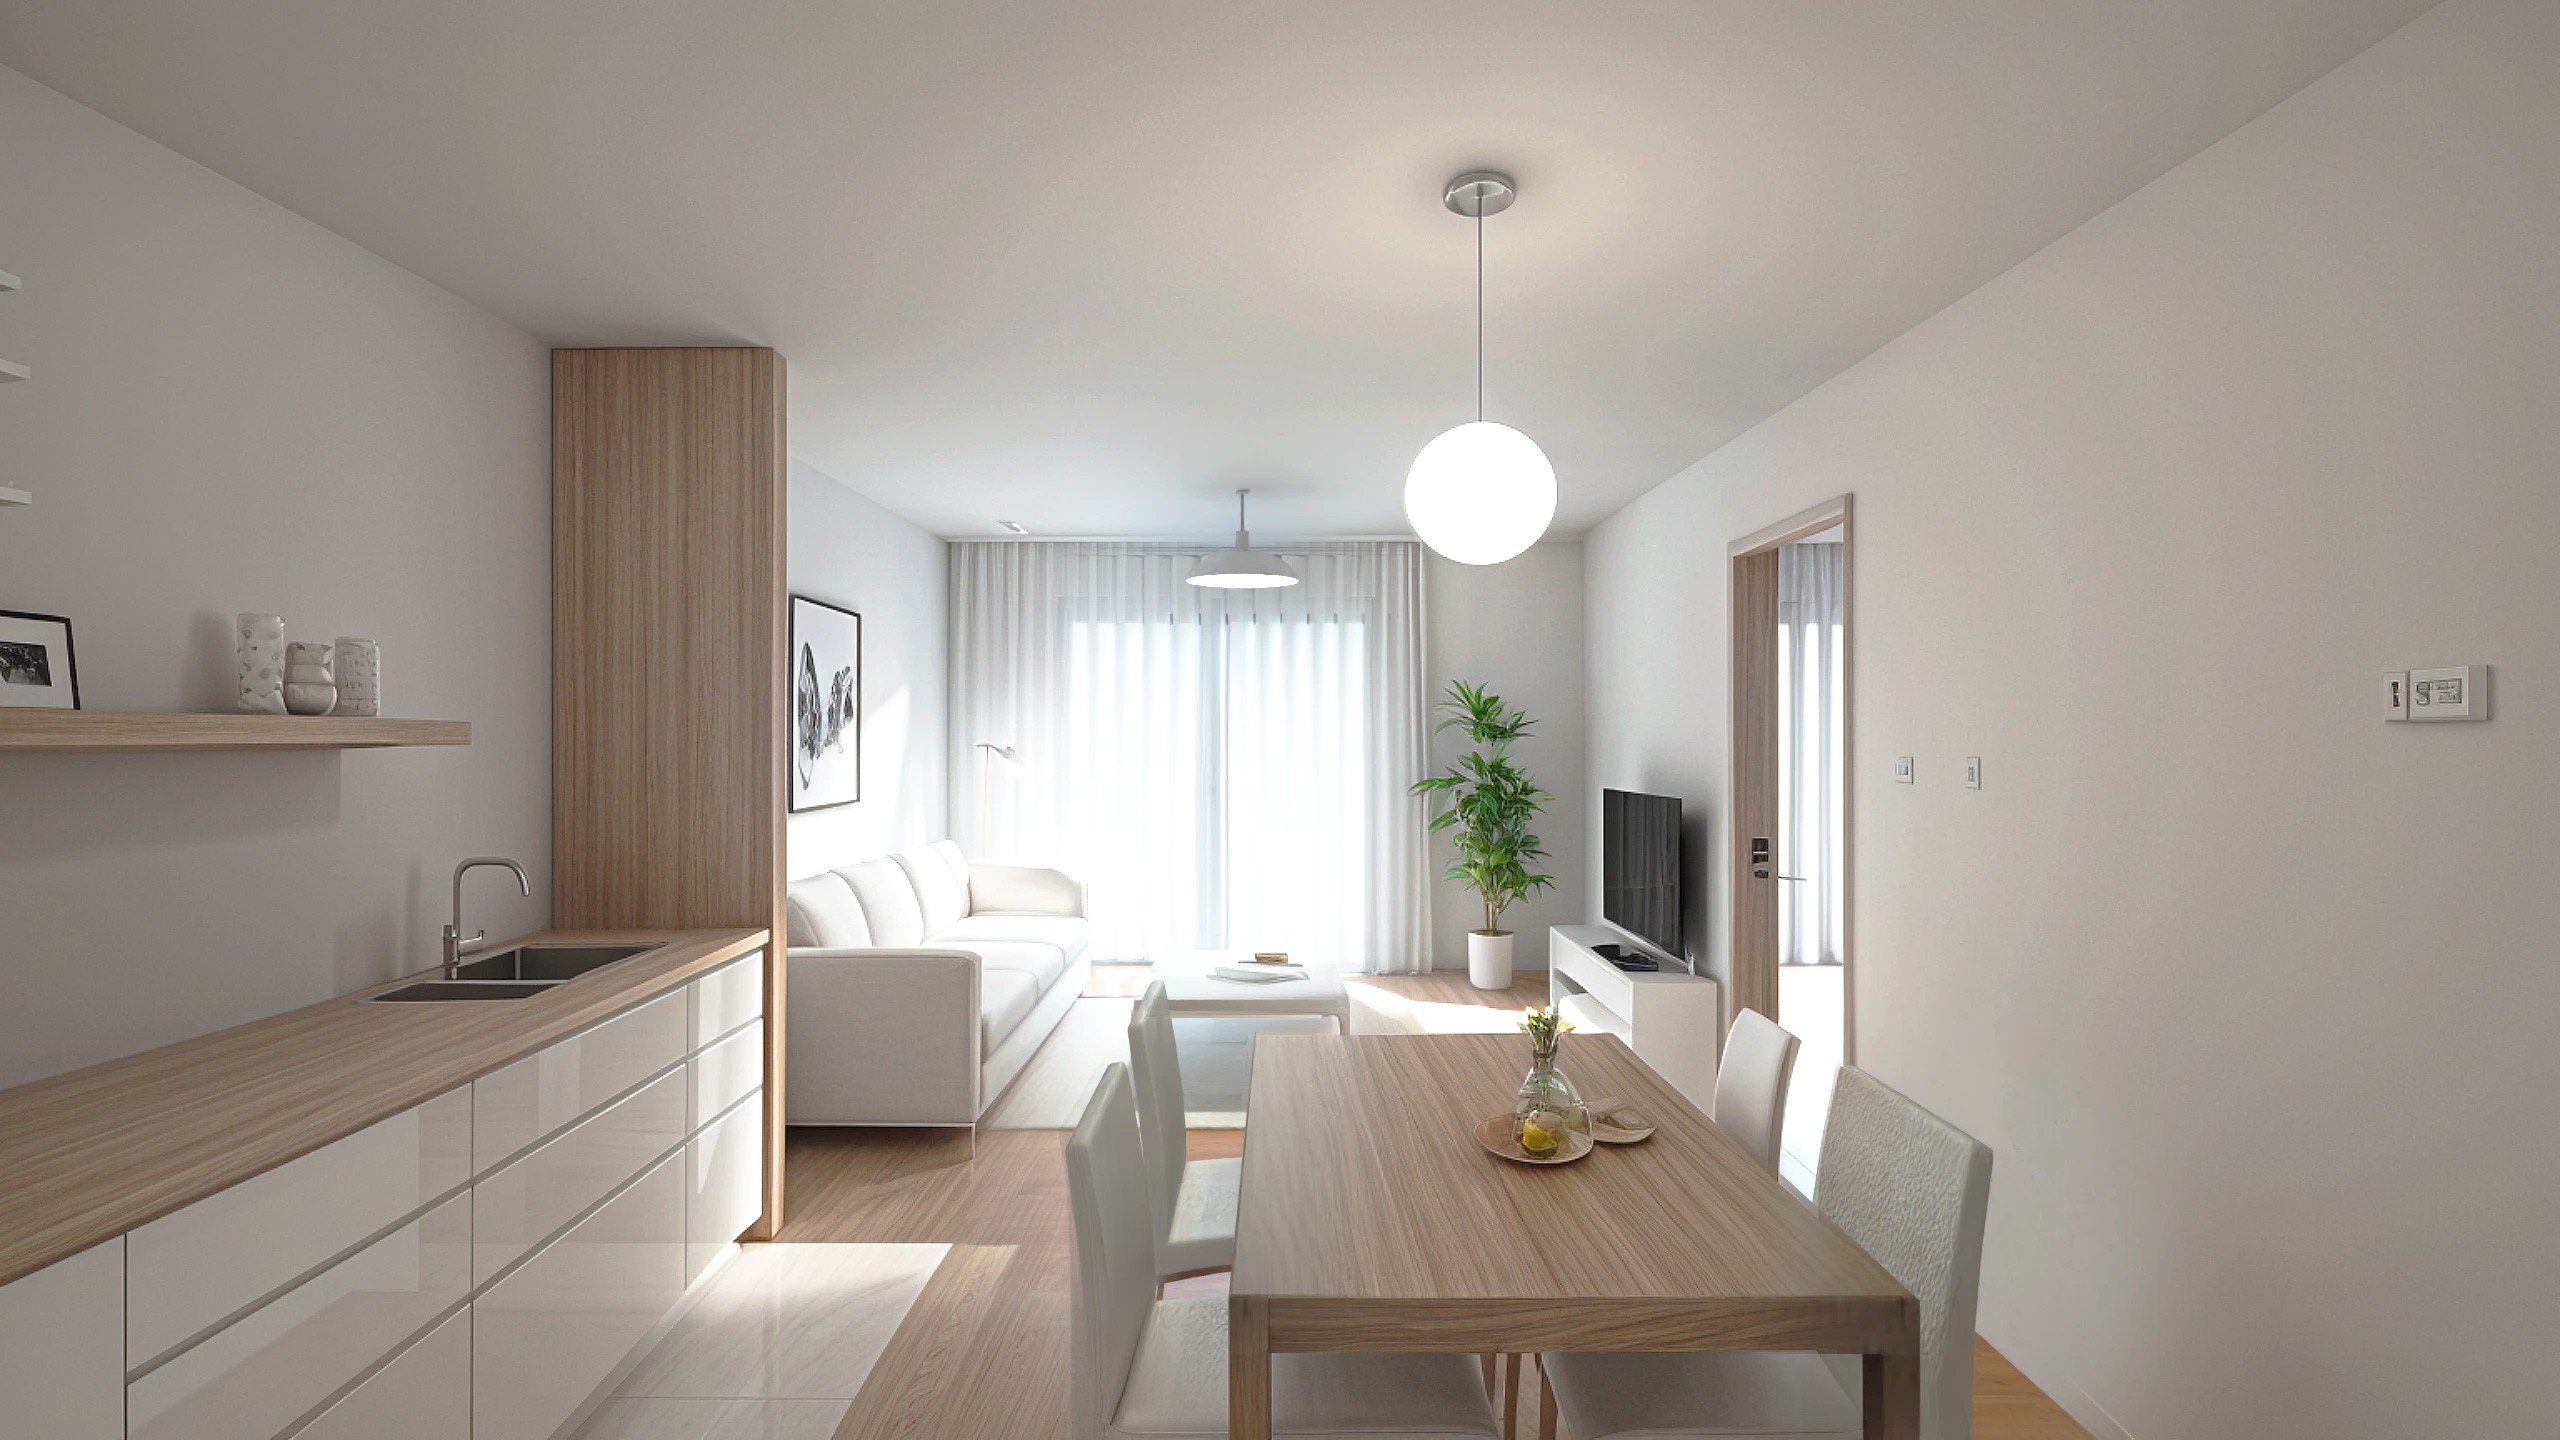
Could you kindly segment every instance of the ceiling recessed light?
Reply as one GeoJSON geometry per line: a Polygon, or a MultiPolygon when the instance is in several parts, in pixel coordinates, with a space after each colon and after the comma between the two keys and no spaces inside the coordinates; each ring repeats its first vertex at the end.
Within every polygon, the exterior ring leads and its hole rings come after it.
{"type": "Polygon", "coordinates": [[[1012,520],[1000,520],[996,523],[1006,530],[1017,535],[1028,535],[1030,532],[1028,528],[1020,523],[1012,520]]]}

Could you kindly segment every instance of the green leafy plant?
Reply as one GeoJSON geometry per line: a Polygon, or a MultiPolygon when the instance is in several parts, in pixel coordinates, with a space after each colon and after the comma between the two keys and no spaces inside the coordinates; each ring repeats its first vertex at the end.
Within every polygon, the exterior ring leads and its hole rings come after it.
{"type": "Polygon", "coordinates": [[[1429,823],[1430,832],[1452,831],[1457,854],[1443,877],[1464,883],[1482,898],[1485,922],[1480,934],[1500,934],[1500,917],[1511,904],[1554,883],[1552,877],[1530,868],[1547,857],[1539,838],[1527,828],[1549,798],[1510,757],[1510,746],[1535,723],[1522,711],[1479,687],[1455,680],[1438,708],[1443,716],[1435,730],[1462,730],[1478,748],[1456,760],[1447,773],[1415,782],[1411,793],[1443,797],[1429,823]]]}

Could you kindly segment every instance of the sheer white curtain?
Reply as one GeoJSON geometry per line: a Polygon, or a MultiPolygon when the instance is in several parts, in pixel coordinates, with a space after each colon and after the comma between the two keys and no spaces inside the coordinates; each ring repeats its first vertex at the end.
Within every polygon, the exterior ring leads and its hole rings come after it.
{"type": "Polygon", "coordinates": [[[1305,582],[1276,591],[1214,590],[1185,585],[1190,553],[1138,543],[959,542],[952,547],[952,813],[958,840],[975,855],[1061,865],[1090,884],[1096,959],[1139,959],[1167,949],[1231,947],[1324,953],[1350,971],[1422,970],[1429,957],[1425,807],[1405,792],[1426,763],[1419,547],[1411,542],[1333,543],[1291,552],[1305,582]],[[982,775],[978,742],[1015,746],[1023,768],[982,775]]]}
{"type": "Polygon", "coordinates": [[[1843,546],[1834,542],[1792,543],[1779,548],[1779,664],[1780,875],[1802,877],[1801,882],[1780,882],[1780,964],[1839,965],[1845,924],[1844,863],[1844,739],[1841,710],[1844,687],[1843,546]]]}

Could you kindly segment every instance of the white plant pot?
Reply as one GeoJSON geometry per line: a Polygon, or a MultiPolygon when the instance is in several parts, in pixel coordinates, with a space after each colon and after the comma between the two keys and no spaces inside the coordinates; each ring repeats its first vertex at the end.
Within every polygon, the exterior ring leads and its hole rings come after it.
{"type": "Polygon", "coordinates": [[[1505,931],[1495,932],[1471,931],[1467,935],[1469,979],[1474,988],[1489,990],[1506,990],[1512,982],[1512,956],[1514,933],[1505,931]]]}

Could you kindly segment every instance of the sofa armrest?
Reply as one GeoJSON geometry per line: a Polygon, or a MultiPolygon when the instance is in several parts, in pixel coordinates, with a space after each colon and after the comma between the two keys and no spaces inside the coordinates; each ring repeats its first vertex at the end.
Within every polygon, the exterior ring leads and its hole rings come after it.
{"type": "Polygon", "coordinates": [[[787,950],[788,977],[786,1118],[793,1124],[968,1125],[977,1120],[982,1080],[980,958],[963,950],[797,947],[787,950]]]}
{"type": "Polygon", "coordinates": [[[1057,869],[972,861],[969,867],[970,913],[1044,914],[1081,917],[1087,914],[1085,884],[1057,869]]]}

